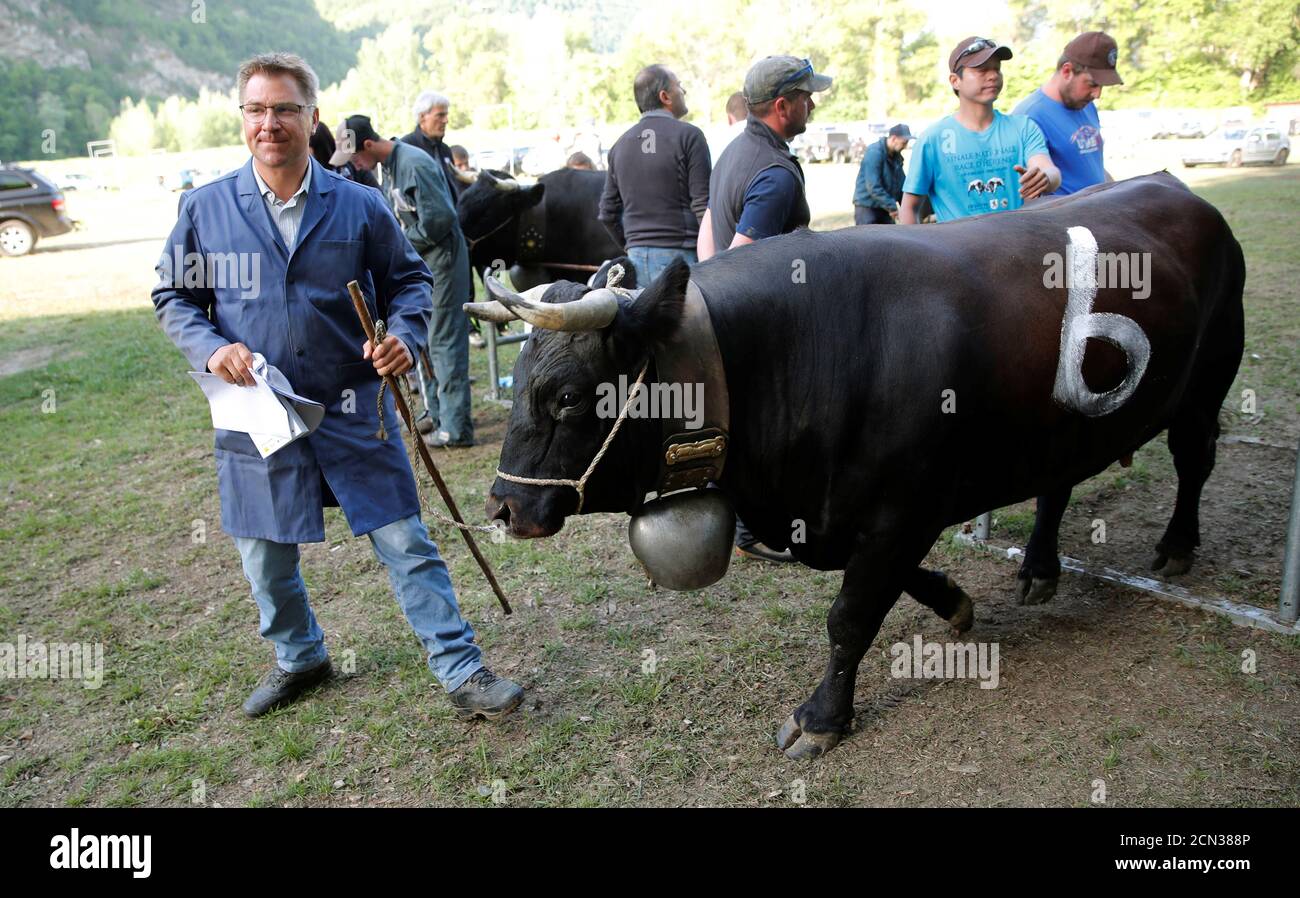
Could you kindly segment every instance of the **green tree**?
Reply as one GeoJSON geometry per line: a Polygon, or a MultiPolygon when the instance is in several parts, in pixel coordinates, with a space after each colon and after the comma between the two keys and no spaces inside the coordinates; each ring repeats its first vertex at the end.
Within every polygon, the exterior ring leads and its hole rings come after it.
{"type": "Polygon", "coordinates": [[[452,17],[424,35],[422,46],[427,55],[425,66],[429,88],[445,92],[451,101],[449,127],[454,130],[472,125],[485,128],[504,128],[509,120],[505,106],[512,94],[509,73],[511,38],[508,29],[501,26],[496,16],[452,17]]]}
{"type": "Polygon", "coordinates": [[[156,147],[155,119],[147,101],[135,102],[128,97],[122,104],[122,110],[112,123],[110,129],[110,136],[115,142],[117,152],[126,155],[144,155],[156,147]]]}
{"type": "Polygon", "coordinates": [[[1300,99],[1296,52],[1300,42],[1300,7],[1292,0],[1256,0],[1226,4],[1217,0],[1092,0],[1071,5],[1065,13],[1043,0],[1010,0],[1009,9],[1016,25],[1017,65],[1008,78],[1004,96],[1023,96],[1047,78],[1068,41],[1083,31],[1104,30],[1115,38],[1119,46],[1119,69],[1126,85],[1109,90],[1105,103],[1110,106],[1221,106],[1262,103],[1266,99],[1300,99]]]}
{"type": "Polygon", "coordinates": [[[47,146],[52,146],[51,152],[62,152],[58,145],[70,139],[67,128],[68,112],[61,96],[46,90],[40,94],[37,101],[37,118],[42,134],[42,152],[46,152],[47,146]],[[47,144],[44,138],[47,133],[54,137],[52,144],[47,144]]]}
{"type": "Polygon", "coordinates": [[[404,133],[414,125],[411,105],[418,93],[428,89],[422,35],[410,23],[402,22],[391,25],[376,37],[364,40],[357,54],[356,66],[349,71],[341,83],[324,92],[319,104],[323,120],[332,128],[346,116],[357,113],[369,115],[376,131],[382,135],[404,133]]]}

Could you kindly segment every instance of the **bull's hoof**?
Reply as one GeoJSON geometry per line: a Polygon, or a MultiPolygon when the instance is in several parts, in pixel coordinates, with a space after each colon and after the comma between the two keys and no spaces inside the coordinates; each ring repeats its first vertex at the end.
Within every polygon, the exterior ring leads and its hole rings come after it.
{"type": "Polygon", "coordinates": [[[788,758],[795,760],[813,760],[834,748],[840,740],[841,736],[840,732],[816,733],[803,732],[792,714],[780,728],[776,737],[777,747],[783,751],[788,758]]]}
{"type": "Polygon", "coordinates": [[[971,629],[974,623],[973,604],[971,597],[961,590],[958,608],[947,619],[956,635],[960,635],[971,629]]]}
{"type": "Polygon", "coordinates": [[[1017,589],[1018,605],[1035,605],[1045,603],[1054,597],[1057,591],[1059,578],[1019,578],[1017,582],[1017,589]]]}
{"type": "Polygon", "coordinates": [[[1193,565],[1194,552],[1182,557],[1170,556],[1157,549],[1157,553],[1152,563],[1151,568],[1158,576],[1165,577],[1179,576],[1188,573],[1193,565]]]}

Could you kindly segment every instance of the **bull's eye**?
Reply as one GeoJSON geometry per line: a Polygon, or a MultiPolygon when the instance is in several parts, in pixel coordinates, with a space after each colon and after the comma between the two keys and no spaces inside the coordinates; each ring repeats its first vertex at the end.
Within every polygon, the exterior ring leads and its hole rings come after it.
{"type": "Polygon", "coordinates": [[[571,391],[566,391],[560,397],[559,402],[560,408],[571,408],[577,406],[582,399],[578,393],[571,391]]]}

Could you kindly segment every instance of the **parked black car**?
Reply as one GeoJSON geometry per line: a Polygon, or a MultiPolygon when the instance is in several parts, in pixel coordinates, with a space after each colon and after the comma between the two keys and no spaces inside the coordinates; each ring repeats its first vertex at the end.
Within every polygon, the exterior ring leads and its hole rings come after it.
{"type": "Polygon", "coordinates": [[[50,180],[30,169],[10,165],[0,166],[0,256],[20,256],[31,252],[39,238],[54,236],[65,233],[74,227],[65,214],[65,204],[63,192],[50,180]]]}

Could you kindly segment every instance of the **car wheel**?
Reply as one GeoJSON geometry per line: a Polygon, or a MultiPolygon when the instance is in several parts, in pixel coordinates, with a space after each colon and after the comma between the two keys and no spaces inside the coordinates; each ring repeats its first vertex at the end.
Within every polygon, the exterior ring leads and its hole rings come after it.
{"type": "Polygon", "coordinates": [[[1281,148],[1273,161],[1273,164],[1281,166],[1286,164],[1289,152],[1287,148],[1281,148]]]}
{"type": "Polygon", "coordinates": [[[1242,154],[1240,150],[1235,150],[1231,155],[1228,165],[1233,168],[1240,167],[1242,163],[1242,154]]]}
{"type": "Polygon", "coordinates": [[[17,219],[0,222],[0,254],[7,256],[21,256],[31,252],[36,240],[33,230],[26,222],[17,219]]]}

